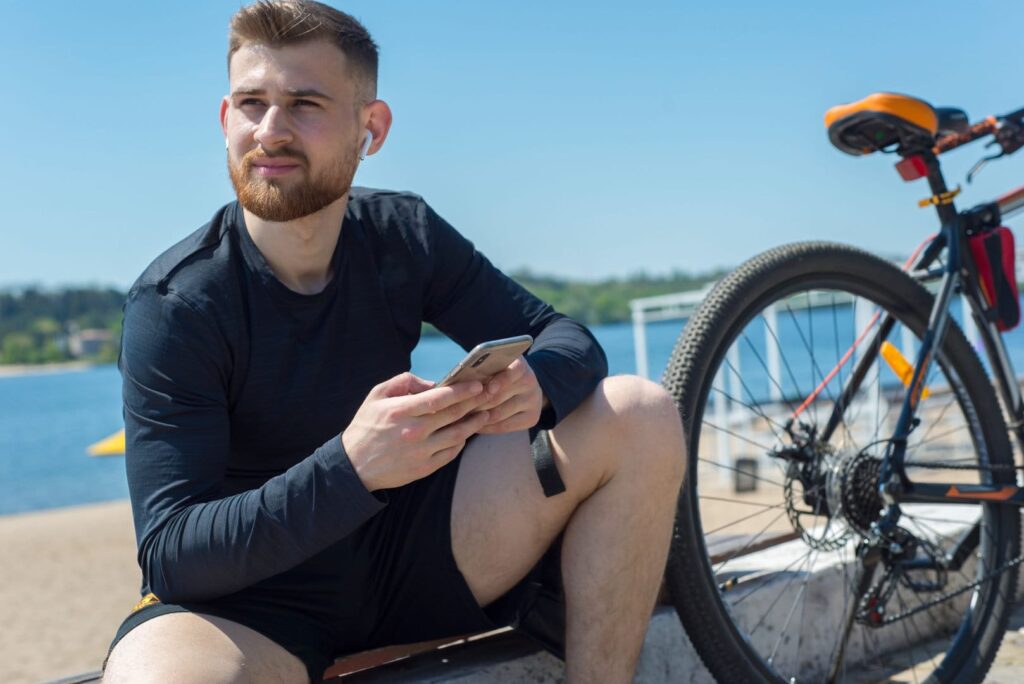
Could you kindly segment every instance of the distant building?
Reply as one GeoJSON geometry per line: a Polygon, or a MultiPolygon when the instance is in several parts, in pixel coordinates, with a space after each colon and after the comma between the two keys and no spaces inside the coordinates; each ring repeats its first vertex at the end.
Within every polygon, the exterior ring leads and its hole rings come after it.
{"type": "Polygon", "coordinates": [[[113,344],[113,336],[111,330],[101,329],[86,329],[72,332],[68,337],[68,350],[71,356],[75,358],[94,356],[100,353],[104,347],[113,344]]]}

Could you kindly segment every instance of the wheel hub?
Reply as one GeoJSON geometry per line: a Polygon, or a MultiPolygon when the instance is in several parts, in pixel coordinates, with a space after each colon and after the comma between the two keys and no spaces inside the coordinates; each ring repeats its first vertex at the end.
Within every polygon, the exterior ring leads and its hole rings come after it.
{"type": "Polygon", "coordinates": [[[865,538],[872,534],[872,525],[880,519],[885,505],[878,491],[882,459],[866,452],[845,455],[816,450],[814,457],[802,462],[790,461],[785,482],[786,510],[793,528],[809,546],[822,551],[834,550],[843,546],[853,533],[865,538]]]}
{"type": "Polygon", "coordinates": [[[794,529],[808,546],[819,551],[832,551],[843,547],[852,532],[848,526],[839,523],[832,511],[839,510],[829,497],[829,474],[833,469],[834,460],[830,455],[822,453],[809,462],[789,464],[785,481],[785,500],[787,513],[794,529]]]}

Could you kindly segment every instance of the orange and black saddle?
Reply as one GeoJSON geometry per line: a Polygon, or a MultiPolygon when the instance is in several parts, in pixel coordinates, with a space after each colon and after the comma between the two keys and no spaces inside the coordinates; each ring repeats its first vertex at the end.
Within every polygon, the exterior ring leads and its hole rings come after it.
{"type": "Polygon", "coordinates": [[[824,114],[830,140],[838,149],[852,155],[864,155],[879,151],[907,154],[932,148],[937,138],[946,134],[967,132],[968,124],[967,114],[962,110],[953,108],[936,108],[920,99],[898,93],[876,93],[856,102],[832,107],[824,114]]]}

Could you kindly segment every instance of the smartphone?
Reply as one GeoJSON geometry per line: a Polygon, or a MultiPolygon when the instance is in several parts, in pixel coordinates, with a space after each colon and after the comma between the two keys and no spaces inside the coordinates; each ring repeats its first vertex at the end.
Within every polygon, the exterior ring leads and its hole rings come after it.
{"type": "Polygon", "coordinates": [[[469,352],[466,357],[453,368],[437,386],[443,386],[455,383],[477,380],[483,382],[504,370],[518,357],[524,353],[533,344],[533,338],[529,335],[513,337],[480,343],[469,352]]]}

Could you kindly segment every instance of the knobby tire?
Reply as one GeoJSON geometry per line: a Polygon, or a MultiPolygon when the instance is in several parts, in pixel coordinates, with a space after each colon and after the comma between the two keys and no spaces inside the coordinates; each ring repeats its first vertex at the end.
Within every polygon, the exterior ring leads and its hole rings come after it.
{"type": "MultiPolygon", "coordinates": [[[[864,305],[891,314],[918,340],[927,326],[933,298],[924,287],[891,264],[853,247],[817,242],[782,246],[753,258],[717,284],[687,324],[671,356],[663,381],[678,405],[688,446],[688,473],[681,493],[666,578],[675,606],[694,647],[717,682],[824,682],[837,649],[822,648],[830,636],[801,632],[818,611],[837,610],[845,616],[855,601],[856,542],[861,536],[839,516],[822,515],[823,502],[803,517],[789,510],[805,506],[784,463],[767,454],[787,445],[783,420],[837,364],[859,331],[847,321],[864,305]],[[779,548],[802,560],[777,573],[757,567],[757,555],[712,563],[706,539],[733,530],[785,539],[788,518],[794,516],[800,526],[788,525],[789,536],[804,534],[779,548]],[[777,497],[757,504],[722,486],[722,480],[737,476],[735,465],[716,463],[712,447],[723,439],[761,462],[761,497],[777,497]],[[809,578],[816,572],[842,572],[840,595],[817,596],[809,578]],[[734,575],[743,583],[744,610],[759,604],[751,617],[739,617],[740,601],[720,585],[734,575]],[[783,362],[772,364],[757,342],[774,337],[782,346],[783,362]],[[718,426],[715,416],[747,413],[749,420],[718,426]],[[815,562],[835,556],[841,569],[817,570],[815,562]],[[767,624],[790,633],[764,636],[767,624]],[[711,521],[733,510],[734,523],[711,521]],[[816,297],[825,304],[820,312],[809,305],[816,297]],[[725,402],[733,413],[718,411],[716,401],[725,402]],[[849,313],[839,305],[849,298],[854,302],[849,313]],[[745,354],[744,370],[734,368],[745,354]],[[769,522],[783,508],[787,515],[769,522]]],[[[913,682],[980,682],[989,669],[1006,627],[1019,568],[1015,565],[967,593],[971,599],[927,610],[931,622],[906,620],[878,630],[858,623],[850,631],[837,681],[860,682],[870,667],[901,671],[913,682]],[[910,646],[903,663],[898,652],[865,659],[853,651],[882,653],[889,642],[928,642],[930,647],[910,646]]],[[[935,461],[944,477],[963,472],[965,462],[997,467],[970,471],[975,483],[1014,483],[1012,452],[1000,406],[979,359],[957,325],[950,323],[929,382],[937,389],[934,397],[922,401],[916,449],[908,448],[907,460],[947,458],[961,470],[941,470],[942,460],[935,461]],[[941,431],[947,422],[954,427],[951,437],[941,431]]],[[[867,459],[879,457],[904,389],[880,360],[875,380],[848,409],[826,460],[838,470],[861,452],[867,459]],[[874,439],[857,435],[873,428],[874,439]]],[[[966,585],[1020,555],[1020,516],[1016,507],[981,503],[962,515],[975,515],[982,527],[974,567],[949,575],[949,588],[966,585]]],[[[799,420],[821,426],[853,369],[850,360],[799,420]]],[[[930,539],[938,550],[951,546],[953,534],[922,509],[906,521],[913,533],[930,539]]],[[[893,593],[893,612],[923,604],[929,597],[902,587],[893,593]]],[[[812,494],[842,490],[821,485],[812,494]]],[[[837,645],[845,632],[835,623],[837,645]]]]}

